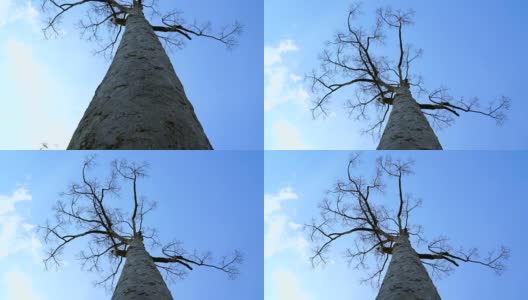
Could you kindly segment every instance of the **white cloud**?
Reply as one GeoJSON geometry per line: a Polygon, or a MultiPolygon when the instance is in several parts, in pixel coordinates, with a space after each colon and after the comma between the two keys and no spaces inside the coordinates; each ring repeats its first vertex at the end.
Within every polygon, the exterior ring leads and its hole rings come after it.
{"type": "Polygon", "coordinates": [[[12,0],[0,0],[0,26],[4,25],[6,22],[6,21],[8,18],[9,11],[12,4],[12,0]]]}
{"type": "Polygon", "coordinates": [[[38,22],[39,14],[38,10],[34,7],[31,1],[27,1],[24,3],[17,4],[12,0],[0,0],[0,27],[13,23],[18,22],[24,22],[30,24],[34,30],[39,30],[38,22]]]}
{"type": "Polygon", "coordinates": [[[275,297],[272,299],[281,300],[308,300],[312,299],[301,284],[299,280],[293,272],[283,270],[279,270],[272,273],[273,285],[275,292],[275,297]]]}
{"type": "Polygon", "coordinates": [[[265,113],[278,112],[280,115],[273,115],[267,114],[266,121],[266,131],[270,133],[266,139],[270,139],[272,149],[307,149],[309,146],[304,143],[300,128],[298,125],[299,118],[307,117],[310,115],[308,102],[309,95],[303,84],[302,77],[294,72],[289,61],[285,59],[287,55],[291,55],[300,49],[293,40],[283,40],[276,46],[266,46],[264,50],[264,109],[265,113]],[[280,109],[275,109],[280,106],[280,109]]]}
{"type": "Polygon", "coordinates": [[[5,290],[7,293],[9,300],[36,300],[41,299],[35,295],[32,288],[32,282],[31,277],[24,273],[16,271],[6,273],[5,280],[7,286],[5,290]]]}
{"type": "Polygon", "coordinates": [[[270,257],[277,253],[284,251],[293,250],[304,256],[304,250],[308,245],[307,241],[302,237],[300,231],[291,229],[288,225],[289,221],[288,217],[283,214],[275,215],[268,219],[267,226],[267,230],[264,236],[264,253],[265,257],[270,257]]]}
{"type": "Polygon", "coordinates": [[[284,40],[277,44],[266,46],[264,50],[264,103],[265,121],[264,128],[265,132],[264,141],[264,149],[336,149],[370,149],[376,147],[375,141],[367,135],[363,136],[360,130],[350,130],[364,125],[363,121],[351,120],[346,112],[335,105],[335,110],[330,107],[326,108],[328,114],[314,119],[311,111],[313,98],[308,86],[309,82],[304,81],[302,75],[314,63],[308,50],[303,49],[292,40],[284,40]]]}
{"type": "Polygon", "coordinates": [[[20,226],[24,227],[22,228],[26,230],[31,230],[35,228],[35,225],[24,223],[20,226]]]}
{"type": "Polygon", "coordinates": [[[300,50],[293,40],[283,40],[276,47],[268,46],[264,46],[264,107],[265,111],[269,111],[280,104],[289,102],[296,103],[304,107],[308,98],[308,94],[302,85],[300,81],[303,78],[291,71],[287,64],[283,63],[283,56],[288,53],[300,50]]]}
{"type": "Polygon", "coordinates": [[[294,82],[300,81],[302,78],[302,77],[295,74],[290,74],[290,79],[294,82]]]}
{"type": "Polygon", "coordinates": [[[282,62],[282,54],[298,50],[298,48],[294,41],[290,40],[282,40],[277,47],[267,46],[264,47],[264,66],[265,68],[282,62]]]}
{"type": "Polygon", "coordinates": [[[308,243],[302,235],[301,229],[302,225],[296,223],[290,220],[290,217],[283,210],[282,202],[289,201],[298,199],[298,196],[291,187],[284,187],[276,194],[264,194],[264,219],[265,223],[264,244],[264,253],[265,257],[270,257],[278,252],[292,250],[304,257],[308,243]]]}
{"type": "Polygon", "coordinates": [[[300,229],[303,226],[300,224],[298,224],[294,222],[289,222],[288,225],[291,229],[296,230],[300,229]]]}
{"type": "Polygon", "coordinates": [[[0,258],[9,256],[9,255],[22,252],[23,253],[31,254],[36,261],[40,258],[39,253],[42,245],[35,235],[35,226],[24,221],[22,214],[16,211],[16,206],[19,202],[32,200],[32,196],[27,189],[20,187],[10,195],[0,195],[0,258]]]}
{"type": "Polygon", "coordinates": [[[14,211],[16,203],[22,201],[28,201],[32,200],[32,197],[27,189],[23,187],[21,187],[17,189],[9,196],[4,195],[0,195],[0,215],[1,215],[14,211]]]}
{"type": "Polygon", "coordinates": [[[278,194],[264,194],[264,218],[269,217],[275,212],[281,211],[282,207],[282,202],[292,200],[298,199],[298,195],[295,193],[291,187],[285,187],[280,190],[278,194]]]}

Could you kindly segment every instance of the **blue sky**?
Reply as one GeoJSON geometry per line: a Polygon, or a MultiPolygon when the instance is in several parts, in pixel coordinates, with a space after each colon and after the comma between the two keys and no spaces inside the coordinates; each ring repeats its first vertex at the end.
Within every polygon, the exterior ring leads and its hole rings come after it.
{"type": "MultiPolygon", "coordinates": [[[[452,95],[468,98],[478,96],[484,102],[506,95],[512,99],[512,108],[508,115],[509,120],[501,127],[497,127],[494,121],[477,115],[464,115],[452,126],[436,132],[445,149],[527,149],[528,135],[525,130],[525,113],[528,109],[523,90],[523,70],[528,66],[524,56],[528,49],[528,43],[524,37],[528,24],[524,18],[524,13],[528,7],[526,1],[517,0],[497,1],[488,0],[406,1],[373,0],[363,2],[363,16],[358,20],[366,26],[372,26],[374,9],[391,4],[393,8],[415,9],[415,24],[405,29],[403,39],[424,51],[424,56],[415,64],[415,72],[422,75],[426,86],[431,89],[443,86],[450,88],[452,95]]],[[[370,136],[361,134],[367,123],[348,119],[344,106],[345,100],[354,95],[354,90],[346,90],[332,98],[329,117],[313,120],[309,109],[314,98],[304,77],[319,66],[317,58],[324,47],[324,43],[332,38],[334,33],[346,26],[347,10],[352,1],[323,2],[312,0],[293,0],[289,1],[267,0],[264,7],[265,21],[264,41],[265,49],[264,85],[265,95],[265,134],[264,143],[266,149],[375,149],[377,141],[370,136]]]]}
{"type": "MultiPolygon", "coordinates": [[[[140,194],[158,202],[158,207],[144,220],[152,227],[157,228],[161,240],[167,242],[173,239],[181,240],[188,249],[211,250],[217,256],[230,253],[234,248],[244,252],[244,261],[240,268],[240,277],[231,281],[223,273],[210,269],[196,269],[188,274],[187,279],[168,285],[175,299],[209,299],[213,293],[218,299],[258,299],[263,293],[263,242],[261,234],[263,225],[261,221],[262,205],[261,198],[263,177],[261,152],[219,152],[213,155],[209,152],[125,152],[113,151],[97,153],[97,167],[92,170],[95,176],[104,176],[108,174],[110,160],[125,158],[130,161],[150,163],[149,176],[138,183],[140,194]]],[[[87,152],[3,151],[0,155],[1,170],[0,175],[0,299],[49,300],[71,299],[71,295],[76,295],[74,299],[108,299],[110,295],[101,288],[92,286],[92,281],[99,278],[96,274],[82,271],[79,263],[75,258],[84,242],[74,244],[64,252],[65,265],[57,271],[44,272],[41,261],[43,246],[34,230],[34,226],[41,225],[52,216],[52,207],[69,183],[80,180],[80,168],[87,152]]],[[[128,208],[131,199],[126,185],[122,185],[124,199],[114,202],[117,207],[128,208]]]]}
{"type": "MultiPolygon", "coordinates": [[[[525,213],[528,208],[525,199],[525,175],[528,164],[528,152],[480,152],[450,151],[446,152],[392,152],[391,157],[414,160],[413,175],[404,178],[404,191],[423,200],[422,207],[416,210],[410,221],[424,226],[425,236],[431,239],[440,236],[448,236],[453,246],[478,247],[483,255],[501,245],[509,246],[511,253],[505,273],[499,277],[490,270],[477,265],[465,264],[456,269],[450,277],[434,281],[443,299],[523,299],[522,287],[525,276],[524,250],[527,242],[521,237],[527,224],[525,213]]],[[[359,284],[365,273],[348,267],[343,255],[345,247],[353,245],[353,238],[344,239],[330,249],[331,262],[324,267],[312,268],[309,259],[311,245],[306,232],[302,232],[302,224],[310,223],[312,217],[318,217],[318,204],[337,179],[345,179],[347,162],[352,153],[341,151],[267,151],[265,155],[264,200],[265,276],[265,300],[374,299],[377,290],[368,285],[359,284]]],[[[370,151],[361,153],[362,164],[356,168],[358,174],[367,176],[372,174],[376,157],[382,154],[370,151]]],[[[379,203],[387,204],[398,200],[394,182],[387,179],[387,194],[371,199],[379,203]]]]}
{"type": "MultiPolygon", "coordinates": [[[[84,15],[85,9],[80,7],[64,18],[61,28],[63,33],[62,37],[45,40],[40,28],[46,16],[39,10],[41,1],[17,0],[0,0],[0,77],[4,107],[0,113],[0,149],[38,149],[41,142],[47,142],[53,149],[64,149],[110,64],[109,60],[100,55],[94,57],[93,52],[99,49],[96,43],[82,40],[76,26],[79,17],[84,15]]],[[[218,27],[229,24],[237,20],[244,25],[244,31],[239,40],[239,46],[230,51],[214,40],[194,39],[184,49],[168,52],[169,56],[178,75],[212,144],[215,149],[261,149],[263,144],[262,83],[262,42],[263,24],[262,1],[227,0],[223,1],[180,1],[175,8],[171,1],[161,0],[160,4],[161,10],[179,8],[188,20],[209,20],[218,27]]]]}

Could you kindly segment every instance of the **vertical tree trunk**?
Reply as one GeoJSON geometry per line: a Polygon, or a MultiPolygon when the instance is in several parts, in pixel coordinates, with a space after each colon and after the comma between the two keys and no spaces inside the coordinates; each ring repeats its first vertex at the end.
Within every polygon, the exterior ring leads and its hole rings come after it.
{"type": "Polygon", "coordinates": [[[395,94],[392,110],[390,114],[389,119],[379,144],[376,150],[441,150],[442,148],[435,134],[426,118],[420,108],[418,104],[413,98],[407,86],[401,86],[395,94]]]}
{"type": "Polygon", "coordinates": [[[109,70],[97,89],[93,98],[70,141],[68,149],[212,149],[203,129],[194,112],[193,106],[189,101],[168,57],[150,25],[139,10],[130,14],[127,19],[125,31],[109,70]]]}
{"type": "Polygon", "coordinates": [[[128,249],[125,264],[111,300],[172,300],[173,298],[160,273],[149,254],[145,248],[142,239],[138,238],[132,242],[128,249]]]}
{"type": "Polygon", "coordinates": [[[395,243],[392,253],[392,257],[386,274],[376,300],[439,300],[441,299],[435,287],[417,254],[410,244],[407,234],[402,234],[395,243]]]}

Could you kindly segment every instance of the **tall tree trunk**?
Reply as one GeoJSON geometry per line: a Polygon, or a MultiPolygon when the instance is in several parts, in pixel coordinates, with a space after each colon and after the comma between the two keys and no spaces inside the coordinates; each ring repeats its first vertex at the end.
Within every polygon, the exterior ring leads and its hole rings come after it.
{"type": "Polygon", "coordinates": [[[126,261],[111,300],[172,300],[173,298],[160,273],[146,249],[141,238],[136,238],[130,245],[127,252],[126,261]]]}
{"type": "Polygon", "coordinates": [[[393,104],[392,110],[390,114],[389,119],[379,144],[376,150],[441,150],[442,148],[435,134],[426,118],[420,108],[417,102],[413,98],[407,85],[402,85],[395,94],[393,104]]]}
{"type": "Polygon", "coordinates": [[[379,292],[376,298],[378,300],[439,300],[441,299],[425,268],[414,249],[412,247],[408,238],[408,234],[404,233],[397,238],[393,249],[391,261],[379,292]]]}
{"type": "Polygon", "coordinates": [[[212,149],[203,129],[194,112],[193,106],[189,101],[168,57],[159,40],[140,10],[130,14],[127,19],[125,31],[109,70],[97,89],[93,98],[70,141],[68,149],[212,149]]]}

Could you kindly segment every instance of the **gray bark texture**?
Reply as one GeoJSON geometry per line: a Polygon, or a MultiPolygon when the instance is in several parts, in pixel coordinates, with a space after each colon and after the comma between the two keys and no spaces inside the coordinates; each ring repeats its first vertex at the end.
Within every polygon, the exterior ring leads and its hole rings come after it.
{"type": "Polygon", "coordinates": [[[134,239],[128,248],[125,264],[111,300],[173,300],[171,294],[154,262],[144,246],[142,239],[134,239]]]}
{"type": "Polygon", "coordinates": [[[413,98],[408,87],[401,86],[395,94],[392,110],[380,141],[377,150],[442,150],[442,147],[430,125],[420,108],[419,105],[413,98]]]}
{"type": "Polygon", "coordinates": [[[70,141],[67,149],[213,149],[189,101],[169,59],[158,38],[142,14],[129,14],[126,24],[126,29],[110,67],[102,82],[97,89],[94,96],[70,141]]]}
{"type": "Polygon", "coordinates": [[[392,257],[386,274],[376,300],[439,300],[441,299],[432,281],[417,254],[411,245],[407,234],[403,234],[398,237],[395,243],[392,253],[392,257]]]}

